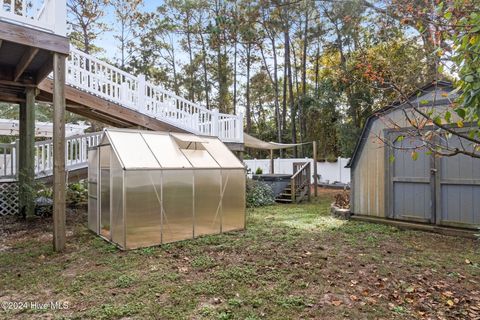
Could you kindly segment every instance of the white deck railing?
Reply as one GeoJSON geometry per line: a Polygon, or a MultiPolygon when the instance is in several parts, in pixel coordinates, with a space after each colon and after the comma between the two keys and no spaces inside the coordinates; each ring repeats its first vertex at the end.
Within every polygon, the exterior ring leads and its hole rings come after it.
{"type": "Polygon", "coordinates": [[[146,80],[144,75],[135,76],[72,47],[70,56],[67,62],[67,74],[66,78],[67,84],[76,88],[164,122],[192,133],[219,137],[223,142],[243,142],[243,115],[220,114],[216,109],[211,110],[180,97],[146,80]]]}
{"type": "MultiPolygon", "coordinates": [[[[143,75],[135,76],[72,47],[68,61],[66,78],[67,84],[89,93],[164,122],[192,133],[219,137],[223,142],[243,142],[243,115],[220,114],[217,110],[210,110],[198,104],[191,102],[163,89],[159,86],[147,81],[143,75]]],[[[0,0],[0,20],[7,21],[64,36],[66,35],[66,0],[0,0]]]]}
{"type": "MultiPolygon", "coordinates": [[[[95,132],[67,137],[65,143],[65,149],[66,161],[65,166],[67,171],[82,169],[88,167],[88,148],[96,146],[100,144],[103,132],[95,132]]],[[[35,177],[40,178],[46,177],[52,175],[53,171],[53,139],[39,141],[35,142],[34,149],[34,167],[35,177]]],[[[19,141],[12,143],[0,143],[0,180],[17,180],[18,156],[18,151],[19,141]]],[[[233,130],[227,130],[227,127],[236,125],[230,118],[222,119],[223,116],[219,116],[220,120],[220,126],[219,130],[228,133],[233,132],[233,130]]]]}
{"type": "MultiPolygon", "coordinates": [[[[90,133],[82,135],[73,136],[66,138],[65,144],[66,160],[65,166],[68,171],[84,168],[88,165],[87,160],[88,148],[96,146],[100,143],[102,132],[90,133]]],[[[51,175],[53,171],[53,140],[48,140],[40,141],[35,143],[35,151],[34,149],[35,160],[34,164],[36,177],[43,177],[51,175]]]]}
{"type": "Polygon", "coordinates": [[[67,22],[66,0],[0,0],[0,20],[22,25],[48,32],[63,36],[66,36],[67,22]]]}
{"type": "Polygon", "coordinates": [[[0,177],[3,179],[12,179],[16,177],[17,157],[17,143],[0,143],[0,177]]]}
{"type": "MultiPolygon", "coordinates": [[[[87,158],[88,148],[96,146],[100,143],[102,132],[101,132],[73,136],[66,138],[65,144],[66,164],[66,170],[70,171],[85,168],[88,166],[87,158]]],[[[34,169],[36,178],[40,178],[52,175],[53,169],[53,139],[35,142],[34,151],[34,169]]],[[[8,144],[4,143],[0,145],[0,180],[15,180],[17,177],[18,159],[17,154],[18,146],[18,142],[8,144]]]]}

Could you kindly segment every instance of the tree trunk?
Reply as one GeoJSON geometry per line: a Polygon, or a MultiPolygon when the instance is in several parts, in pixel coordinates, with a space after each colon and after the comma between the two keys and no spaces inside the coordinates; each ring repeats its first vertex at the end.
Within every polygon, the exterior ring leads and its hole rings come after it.
{"type": "MultiPolygon", "coordinates": [[[[233,85],[233,113],[237,115],[236,105],[237,107],[237,52],[238,36],[236,27],[235,26],[234,33],[234,64],[233,85]]],[[[234,19],[237,20],[237,5],[236,7],[237,2],[235,1],[234,13],[235,17],[234,19]]]]}
{"type": "MultiPolygon", "coordinates": [[[[360,127],[360,123],[358,122],[357,111],[357,106],[353,97],[352,89],[350,83],[347,82],[345,92],[350,106],[348,112],[352,118],[353,125],[356,127],[360,127]]],[[[340,66],[345,76],[348,76],[347,60],[344,52],[342,35],[338,27],[338,23],[335,23],[335,27],[337,38],[337,47],[339,51],[340,55],[340,66]]]]}
{"type": "Polygon", "coordinates": [[[279,98],[278,75],[278,66],[276,50],[276,45],[275,38],[273,35],[271,38],[272,47],[273,61],[274,64],[273,69],[274,67],[273,74],[274,85],[275,95],[275,115],[276,119],[277,139],[280,144],[282,141],[282,135],[281,126],[282,128],[280,113],[279,98]]]}
{"type": "Polygon", "coordinates": [[[171,47],[172,65],[174,81],[174,91],[177,96],[179,96],[179,87],[178,83],[176,65],[175,50],[173,45],[173,41],[171,39],[171,47]]]}
{"type": "Polygon", "coordinates": [[[190,30],[188,30],[186,36],[187,34],[187,45],[189,53],[189,69],[190,81],[189,92],[188,96],[190,101],[195,102],[194,80],[193,63],[191,39],[191,37],[190,30]]]}
{"type": "Polygon", "coordinates": [[[207,109],[210,109],[210,102],[209,95],[210,87],[208,81],[208,73],[206,57],[207,57],[205,42],[202,31],[199,31],[202,48],[202,55],[204,79],[204,87],[205,91],[206,105],[207,109]]]}
{"type": "Polygon", "coordinates": [[[288,72],[287,68],[288,62],[287,64],[289,46],[287,45],[288,41],[287,30],[284,30],[284,41],[286,45],[284,47],[284,64],[283,81],[283,85],[282,106],[282,120],[283,126],[282,130],[286,130],[286,124],[287,102],[287,82],[288,72]]]}
{"type": "MultiPolygon", "coordinates": [[[[274,64],[274,72],[273,77],[270,71],[269,66],[266,59],[262,45],[260,45],[260,50],[263,64],[271,82],[274,88],[275,96],[274,102],[275,106],[275,122],[277,134],[277,137],[279,137],[279,142],[281,142],[281,132],[279,132],[280,126],[279,121],[279,97],[278,86],[277,65],[277,58],[275,50],[273,50],[274,64]]],[[[269,36],[272,43],[272,47],[275,48],[275,41],[274,36],[269,36]]]]}
{"type": "Polygon", "coordinates": [[[319,98],[319,70],[320,48],[320,44],[317,44],[317,49],[315,57],[315,96],[318,100],[319,98]]]}
{"type": "Polygon", "coordinates": [[[124,21],[122,21],[120,22],[121,26],[121,45],[121,69],[124,70],[125,64],[126,63],[125,58],[125,52],[126,46],[125,41],[126,43],[125,30],[125,26],[126,22],[124,21]]]}
{"type": "MultiPolygon", "coordinates": [[[[292,72],[290,57],[290,41],[289,30],[287,26],[285,37],[285,46],[288,46],[285,50],[287,66],[288,76],[287,74],[288,81],[289,97],[289,101],[291,113],[291,125],[292,143],[297,143],[296,132],[296,113],[294,101],[293,87],[292,72]]],[[[297,147],[294,147],[294,157],[297,158],[298,156],[298,152],[297,147]]]]}
{"type": "Polygon", "coordinates": [[[221,35],[225,33],[224,27],[220,23],[221,20],[220,5],[221,7],[220,0],[216,0],[215,3],[215,24],[217,29],[223,31],[217,33],[217,42],[216,46],[217,60],[217,68],[218,92],[218,107],[221,112],[228,113],[227,106],[228,108],[227,100],[228,96],[227,77],[227,71],[225,66],[227,57],[222,51],[222,44],[226,46],[225,42],[221,35]]]}
{"type": "MultiPolygon", "coordinates": [[[[293,75],[295,83],[295,88],[297,93],[301,93],[300,92],[298,77],[298,66],[295,48],[295,45],[290,41],[290,52],[292,53],[293,61],[293,75]]],[[[292,80],[293,82],[293,79],[292,80]]]]}
{"type": "Polygon", "coordinates": [[[250,80],[251,58],[251,43],[248,43],[246,49],[246,75],[247,79],[246,86],[246,127],[247,134],[251,132],[251,119],[250,98],[250,80]]]}
{"type": "Polygon", "coordinates": [[[90,46],[88,34],[88,29],[87,31],[86,25],[83,29],[84,51],[86,54],[90,54],[90,46]]]}
{"type": "MultiPolygon", "coordinates": [[[[301,141],[304,142],[306,137],[306,126],[305,107],[307,91],[306,75],[307,71],[307,66],[306,68],[307,60],[308,36],[308,30],[309,20],[308,11],[306,11],[305,14],[304,30],[303,41],[302,68],[302,99],[299,112],[300,112],[299,120],[300,126],[300,131],[301,141]]],[[[302,156],[306,156],[305,150],[305,146],[302,146],[302,156]]]]}
{"type": "Polygon", "coordinates": [[[234,50],[234,65],[233,84],[233,113],[236,114],[237,112],[236,108],[237,102],[237,39],[235,39],[234,50]]]}

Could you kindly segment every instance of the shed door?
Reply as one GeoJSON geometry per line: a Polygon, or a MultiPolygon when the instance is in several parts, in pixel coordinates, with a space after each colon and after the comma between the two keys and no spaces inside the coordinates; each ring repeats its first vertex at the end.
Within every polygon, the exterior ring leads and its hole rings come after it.
{"type": "Polygon", "coordinates": [[[393,142],[393,147],[390,152],[394,154],[394,160],[390,165],[391,177],[390,192],[391,196],[390,203],[390,214],[393,219],[406,220],[421,222],[433,222],[433,196],[432,192],[433,186],[433,177],[430,170],[431,166],[431,156],[425,154],[424,150],[417,150],[418,159],[414,160],[412,156],[412,150],[421,145],[421,141],[417,138],[413,137],[405,137],[404,141],[398,139],[393,142]]]}
{"type": "MultiPolygon", "coordinates": [[[[437,202],[437,215],[441,224],[463,227],[478,227],[480,224],[480,159],[471,157],[466,155],[458,155],[451,157],[443,157],[438,160],[439,166],[439,177],[437,197],[439,198],[437,202]]],[[[449,147],[463,149],[474,152],[473,146],[470,142],[463,140],[456,136],[452,136],[451,138],[444,141],[449,147]]]]}

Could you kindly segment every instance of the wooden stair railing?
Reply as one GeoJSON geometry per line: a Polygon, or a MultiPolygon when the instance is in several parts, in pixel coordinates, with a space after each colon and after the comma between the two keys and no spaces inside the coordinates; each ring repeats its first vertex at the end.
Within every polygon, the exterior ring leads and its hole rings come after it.
{"type": "Polygon", "coordinates": [[[310,188],[311,166],[310,162],[303,163],[293,163],[294,173],[290,179],[290,183],[284,190],[276,199],[277,202],[288,203],[298,203],[302,201],[306,198],[310,199],[310,188]]]}
{"type": "Polygon", "coordinates": [[[310,162],[307,162],[303,164],[294,164],[294,168],[300,167],[294,174],[291,178],[292,202],[298,203],[302,201],[306,195],[310,200],[310,162]]]}

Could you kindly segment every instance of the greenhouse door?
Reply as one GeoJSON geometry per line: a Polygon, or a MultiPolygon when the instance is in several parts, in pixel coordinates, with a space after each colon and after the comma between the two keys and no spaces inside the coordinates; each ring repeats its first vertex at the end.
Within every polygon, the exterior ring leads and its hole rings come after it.
{"type": "Polygon", "coordinates": [[[411,151],[420,146],[421,142],[418,138],[410,137],[399,139],[399,133],[390,136],[393,147],[389,147],[387,162],[388,170],[390,174],[387,176],[389,189],[387,192],[389,199],[387,202],[389,206],[388,215],[390,218],[409,221],[434,223],[434,191],[434,175],[431,169],[433,162],[433,157],[425,153],[425,150],[418,149],[413,156],[411,151]]]}
{"type": "Polygon", "coordinates": [[[99,179],[100,189],[100,235],[110,240],[111,239],[110,230],[110,187],[110,158],[111,146],[99,147],[100,153],[100,175],[99,179]]]}

